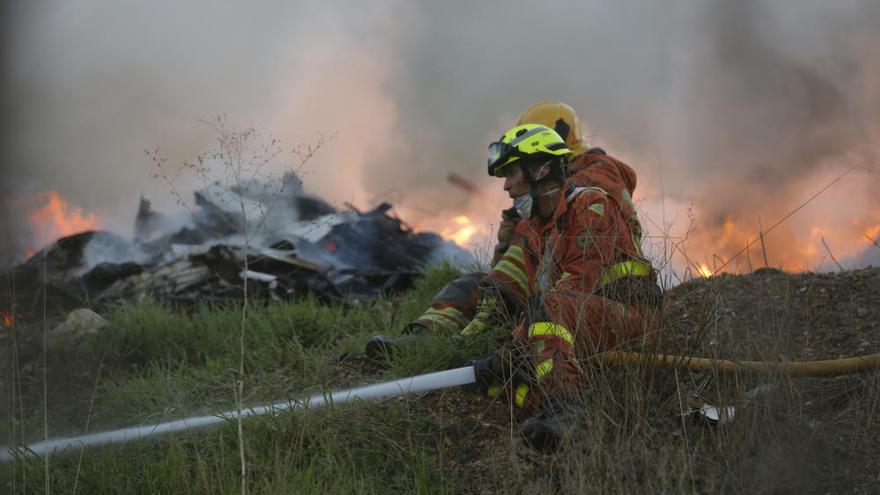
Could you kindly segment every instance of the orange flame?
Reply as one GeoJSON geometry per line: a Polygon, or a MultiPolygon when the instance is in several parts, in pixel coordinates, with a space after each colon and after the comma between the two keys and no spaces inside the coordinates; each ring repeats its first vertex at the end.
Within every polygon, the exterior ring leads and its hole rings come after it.
{"type": "MultiPolygon", "coordinates": [[[[99,214],[93,213],[85,214],[81,207],[73,207],[55,190],[45,190],[26,200],[29,203],[44,203],[39,207],[28,214],[34,241],[38,247],[63,237],[86,231],[100,228],[99,214]]],[[[35,250],[31,248],[29,252],[35,250]]]]}
{"type": "Polygon", "coordinates": [[[873,227],[869,228],[865,233],[865,236],[873,241],[877,241],[878,235],[880,235],[880,224],[878,224],[873,227]]]}
{"type": "Polygon", "coordinates": [[[701,264],[698,270],[701,276],[705,278],[709,278],[711,277],[713,273],[711,269],[705,264],[701,264]]]}
{"type": "Polygon", "coordinates": [[[5,328],[9,328],[13,326],[15,319],[13,314],[5,311],[0,311],[0,325],[5,328]]]}
{"type": "MultiPolygon", "coordinates": [[[[759,225],[748,225],[747,221],[735,220],[728,215],[717,225],[707,227],[689,240],[691,250],[696,252],[700,258],[711,257],[718,260],[718,272],[745,273],[764,266],[764,255],[769,266],[792,272],[802,271],[820,266],[832,257],[842,260],[859,254],[869,240],[875,240],[880,234],[880,224],[875,223],[880,215],[866,215],[854,219],[850,222],[836,222],[825,220],[805,226],[791,225],[781,225],[770,233],[765,233],[762,240],[759,225]]],[[[705,263],[699,263],[695,270],[705,278],[715,272],[705,263]]]]}
{"type": "Polygon", "coordinates": [[[461,247],[466,247],[468,243],[479,230],[467,216],[463,215],[460,215],[453,218],[454,226],[445,228],[441,231],[441,235],[444,239],[451,240],[461,247]]]}

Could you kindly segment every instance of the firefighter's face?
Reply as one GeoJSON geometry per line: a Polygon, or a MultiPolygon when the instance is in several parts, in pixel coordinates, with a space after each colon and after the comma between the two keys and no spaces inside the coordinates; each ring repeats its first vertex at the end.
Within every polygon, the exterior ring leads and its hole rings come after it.
{"type": "Polygon", "coordinates": [[[520,166],[514,166],[513,167],[509,167],[504,175],[504,189],[508,194],[511,199],[529,193],[531,189],[530,185],[524,180],[524,175],[520,166]]]}
{"type": "MultiPolygon", "coordinates": [[[[508,167],[504,175],[504,189],[508,194],[510,198],[515,198],[531,192],[531,185],[525,179],[521,166],[508,167]]],[[[546,164],[531,168],[529,169],[534,179],[539,180],[547,176],[548,168],[546,164]]]]}

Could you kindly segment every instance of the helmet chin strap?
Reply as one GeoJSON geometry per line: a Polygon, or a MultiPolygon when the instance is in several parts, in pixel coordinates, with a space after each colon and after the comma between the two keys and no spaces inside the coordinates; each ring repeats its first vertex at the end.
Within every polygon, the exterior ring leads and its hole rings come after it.
{"type": "MultiPolygon", "coordinates": [[[[520,196],[514,199],[514,206],[521,218],[527,219],[535,215],[535,205],[540,197],[548,196],[557,192],[561,189],[557,187],[541,194],[538,189],[539,183],[544,180],[536,180],[529,171],[527,167],[523,166],[522,168],[524,179],[531,187],[529,193],[520,196]]],[[[549,167],[550,163],[545,163],[542,167],[549,167]]]]}
{"type": "Polygon", "coordinates": [[[558,187],[555,188],[539,195],[539,197],[548,196],[560,191],[560,188],[558,187]]]}

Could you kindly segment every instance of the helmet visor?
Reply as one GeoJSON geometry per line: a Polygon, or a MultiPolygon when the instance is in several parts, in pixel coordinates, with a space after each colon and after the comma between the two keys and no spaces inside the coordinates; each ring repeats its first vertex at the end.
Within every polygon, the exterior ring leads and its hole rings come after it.
{"type": "Polygon", "coordinates": [[[513,147],[507,143],[499,141],[490,144],[488,150],[489,154],[488,163],[488,169],[489,175],[496,176],[500,165],[501,165],[510,157],[513,147]]]}

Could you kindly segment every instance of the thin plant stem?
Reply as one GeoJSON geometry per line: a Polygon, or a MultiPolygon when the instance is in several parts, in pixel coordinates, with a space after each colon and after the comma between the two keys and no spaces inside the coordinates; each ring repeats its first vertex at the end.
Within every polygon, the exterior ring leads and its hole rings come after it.
{"type": "MultiPolygon", "coordinates": [[[[42,371],[43,393],[43,425],[44,441],[48,442],[48,401],[47,397],[48,393],[47,360],[47,340],[48,336],[47,307],[48,290],[47,275],[47,263],[48,253],[50,249],[46,249],[43,256],[42,305],[42,371]]],[[[49,462],[49,453],[48,449],[44,453],[44,463],[45,491],[47,495],[50,493],[49,462]]]]}
{"type": "Polygon", "coordinates": [[[243,278],[243,297],[239,344],[240,344],[238,387],[237,399],[238,421],[237,427],[239,439],[239,447],[241,471],[241,495],[247,494],[247,484],[245,451],[242,410],[244,379],[245,339],[245,334],[247,325],[248,291],[247,275],[249,268],[248,258],[249,246],[249,237],[247,233],[247,213],[244,200],[241,181],[242,153],[242,143],[237,141],[235,177],[239,190],[238,194],[240,210],[242,217],[242,231],[244,239],[244,250],[243,263],[244,267],[243,278]]]}
{"type": "MultiPolygon", "coordinates": [[[[90,420],[92,415],[97,394],[98,386],[103,366],[105,354],[102,353],[97,370],[88,412],[85,425],[84,431],[83,435],[88,434],[90,425],[90,420]]],[[[75,477],[73,491],[73,495],[75,495],[77,490],[78,482],[82,464],[83,455],[85,450],[85,446],[83,446],[79,455],[75,477]]]]}
{"type": "Polygon", "coordinates": [[[840,271],[844,271],[844,269],[838,261],[833,254],[833,253],[830,248],[826,242],[824,238],[824,236],[820,237],[822,243],[829,255],[831,259],[838,268],[840,271]]]}
{"type": "MultiPolygon", "coordinates": [[[[769,266],[767,254],[766,247],[764,239],[764,230],[760,214],[758,217],[759,223],[759,236],[764,264],[764,268],[769,268],[769,266]]],[[[747,242],[746,248],[744,249],[748,250],[750,246],[747,242]]]]}

